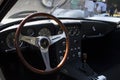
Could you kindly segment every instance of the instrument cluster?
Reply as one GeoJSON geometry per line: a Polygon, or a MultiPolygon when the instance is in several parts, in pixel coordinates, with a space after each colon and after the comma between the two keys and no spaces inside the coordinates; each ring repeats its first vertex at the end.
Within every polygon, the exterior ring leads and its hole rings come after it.
{"type": "MultiPolygon", "coordinates": [[[[80,27],[77,25],[70,25],[66,27],[67,31],[68,31],[68,35],[71,37],[75,36],[73,37],[77,36],[80,36],[81,32],[80,31],[80,27]]],[[[58,34],[62,33],[62,31],[63,30],[59,29],[58,34]]]]}
{"type": "MultiPolygon", "coordinates": [[[[52,34],[49,28],[43,28],[45,27],[41,28],[37,28],[39,29],[31,28],[23,28],[25,29],[21,30],[21,34],[27,36],[35,36],[33,37],[42,36],[50,36],[52,34]]],[[[12,49],[16,47],[14,46],[15,40],[15,30],[13,30],[9,31],[6,35],[5,40],[6,46],[7,44],[8,49],[12,49]]],[[[19,45],[20,47],[25,46],[23,41],[19,41],[19,45]]]]}
{"type": "MultiPolygon", "coordinates": [[[[69,50],[69,55],[67,59],[69,60],[69,59],[77,57],[81,57],[81,32],[80,28],[81,30],[81,25],[77,23],[78,24],[67,24],[65,25],[67,30],[68,30],[69,40],[70,38],[69,43],[70,41],[70,48],[69,46],[70,50],[69,48],[70,52],[69,50]]],[[[66,45],[65,47],[65,42],[66,44],[65,40],[63,40],[61,41],[57,44],[56,43],[57,47],[56,52],[58,53],[57,56],[58,56],[58,60],[60,60],[61,61],[64,55],[66,45]]],[[[63,30],[59,29],[58,34],[62,33],[62,31],[63,30]]]]}
{"type": "Polygon", "coordinates": [[[79,36],[80,35],[80,31],[78,26],[74,26],[72,27],[67,27],[69,36],[79,36]]]}

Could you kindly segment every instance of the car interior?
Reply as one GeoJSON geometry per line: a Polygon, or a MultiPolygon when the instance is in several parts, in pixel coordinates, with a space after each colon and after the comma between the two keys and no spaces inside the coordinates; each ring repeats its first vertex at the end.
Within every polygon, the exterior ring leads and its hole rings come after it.
{"type": "Polygon", "coordinates": [[[119,24],[120,18],[115,18],[119,21],[113,21],[95,20],[91,19],[69,18],[58,18],[50,14],[46,13],[34,13],[29,15],[22,20],[19,20],[12,22],[0,25],[0,79],[3,80],[120,80],[120,75],[119,77],[120,71],[120,22],[119,24]]]}

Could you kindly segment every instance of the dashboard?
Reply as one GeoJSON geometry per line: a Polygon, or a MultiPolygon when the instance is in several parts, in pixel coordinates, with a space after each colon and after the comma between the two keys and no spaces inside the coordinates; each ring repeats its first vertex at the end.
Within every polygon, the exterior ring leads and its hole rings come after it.
{"type": "MultiPolygon", "coordinates": [[[[106,35],[114,29],[115,29],[115,26],[112,25],[112,26],[108,23],[97,21],[81,20],[63,20],[65,19],[61,20],[65,26],[68,31],[68,33],[70,41],[70,48],[69,55],[68,59],[79,57],[81,57],[81,40],[85,38],[87,38],[102,37],[106,35]]],[[[34,22],[34,23],[27,25],[24,26],[21,32],[21,34],[28,36],[35,36],[33,37],[40,36],[49,36],[58,34],[62,33],[62,32],[59,26],[50,22],[45,23],[41,24],[41,23],[34,22]]],[[[1,30],[0,33],[0,45],[3,45],[1,46],[0,47],[0,54],[3,55],[6,53],[8,53],[12,51],[14,51],[16,50],[14,46],[14,37],[16,29],[17,26],[18,28],[18,24],[10,26],[9,27],[9,24],[7,28],[1,30]],[[10,28],[12,29],[9,29],[10,28]]],[[[61,40],[54,45],[56,45],[55,49],[59,60],[62,60],[65,49],[65,40],[63,40],[65,39],[61,40]]],[[[21,48],[25,48],[29,46],[25,43],[26,42],[21,41],[20,40],[19,45],[21,48]]]]}
{"type": "MultiPolygon", "coordinates": [[[[85,66],[87,67],[86,71],[83,67],[82,69],[83,65],[84,64],[80,64],[83,63],[83,52],[84,54],[85,50],[89,50],[91,53],[91,45],[93,45],[101,44],[98,39],[102,39],[107,36],[113,31],[117,28],[116,23],[101,21],[89,20],[85,19],[81,20],[77,19],[60,19],[63,24],[67,30],[69,39],[69,50],[66,62],[60,71],[61,71],[61,73],[66,75],[77,79],[77,80],[81,79],[83,80],[87,80],[87,78],[91,78],[90,79],[94,77],[97,76],[94,72],[89,66],[85,66]],[[84,40],[88,42],[92,40],[92,39],[96,39],[97,37],[97,40],[89,43],[90,45],[84,48],[83,44],[82,45],[82,40],[84,40]],[[87,76],[82,74],[94,75],[96,76],[89,76],[87,76]],[[90,48],[90,50],[88,49],[86,48],[90,48]],[[83,72],[87,71],[86,72],[86,73],[83,72]]],[[[15,41],[15,34],[17,29],[19,25],[19,22],[12,22],[14,23],[10,23],[3,25],[1,25],[0,30],[0,57],[1,61],[6,61],[9,65],[10,60],[13,59],[11,63],[15,62],[16,58],[15,57],[17,52],[15,46],[14,47],[15,41]]],[[[21,34],[25,36],[36,37],[43,36],[47,36],[47,37],[61,34],[63,33],[62,29],[58,26],[58,24],[52,22],[52,21],[44,19],[32,20],[31,21],[26,23],[21,30],[21,34]]],[[[39,49],[32,45],[28,44],[28,43],[21,40],[19,42],[19,46],[22,52],[22,53],[27,61],[34,66],[41,69],[41,68],[44,69],[45,67],[44,63],[40,54],[40,53],[39,49]],[[44,65],[41,65],[42,64],[44,65]]],[[[66,39],[64,38],[54,43],[56,44],[51,45],[49,49],[50,57],[50,62],[52,62],[51,67],[57,66],[56,65],[60,62],[61,62],[64,56],[66,47],[66,39]]],[[[94,54],[88,54],[90,57],[90,55],[92,56],[94,54]]],[[[99,47],[98,51],[99,49],[100,51],[101,45],[99,47]]],[[[85,41],[84,43],[87,44],[85,41]]],[[[4,62],[3,64],[5,64],[4,62]]],[[[18,62],[17,63],[18,65],[18,62]]]]}

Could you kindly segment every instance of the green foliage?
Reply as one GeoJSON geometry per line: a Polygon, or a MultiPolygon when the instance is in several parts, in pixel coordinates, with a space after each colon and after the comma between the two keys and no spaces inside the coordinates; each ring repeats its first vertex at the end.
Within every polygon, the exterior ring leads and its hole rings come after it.
{"type": "Polygon", "coordinates": [[[111,4],[111,3],[116,4],[118,5],[120,2],[120,0],[108,0],[108,3],[111,4]]]}
{"type": "Polygon", "coordinates": [[[108,7],[112,4],[113,4],[117,5],[118,9],[119,10],[120,10],[120,6],[119,3],[120,5],[120,0],[107,0],[108,7]]]}

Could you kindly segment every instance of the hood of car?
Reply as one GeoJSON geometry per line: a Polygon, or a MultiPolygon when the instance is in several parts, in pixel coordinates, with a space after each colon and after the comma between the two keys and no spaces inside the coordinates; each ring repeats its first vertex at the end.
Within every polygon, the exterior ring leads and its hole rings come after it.
{"type": "Polygon", "coordinates": [[[84,18],[84,11],[79,9],[68,9],[58,8],[54,10],[52,14],[53,15],[57,17],[61,17],[74,18],[84,18]]]}
{"type": "Polygon", "coordinates": [[[3,18],[11,8],[17,1],[18,0],[0,0],[0,22],[3,18]]]}
{"type": "Polygon", "coordinates": [[[96,16],[92,17],[88,17],[87,19],[94,20],[102,21],[111,22],[115,23],[120,24],[120,18],[114,17],[113,17],[105,16],[107,17],[103,16],[96,16]]]}

